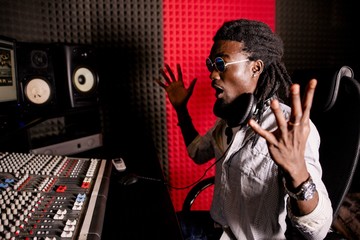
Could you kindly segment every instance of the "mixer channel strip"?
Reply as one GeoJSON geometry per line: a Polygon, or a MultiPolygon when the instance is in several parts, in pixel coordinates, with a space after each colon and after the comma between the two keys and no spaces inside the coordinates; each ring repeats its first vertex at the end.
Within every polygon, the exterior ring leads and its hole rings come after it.
{"type": "Polygon", "coordinates": [[[111,162],[103,159],[89,158],[80,158],[56,155],[44,155],[28,153],[0,152],[0,239],[48,240],[56,240],[60,239],[69,240],[91,240],[101,239],[101,234],[105,212],[111,169],[111,162]]]}

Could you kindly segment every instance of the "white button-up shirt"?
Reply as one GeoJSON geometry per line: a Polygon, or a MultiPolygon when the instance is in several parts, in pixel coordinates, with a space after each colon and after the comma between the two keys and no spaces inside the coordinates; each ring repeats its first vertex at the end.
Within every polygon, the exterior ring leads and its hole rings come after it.
{"type": "MultiPolygon", "coordinates": [[[[285,234],[287,228],[286,215],[290,218],[293,226],[300,231],[305,239],[323,239],[326,235],[332,222],[332,206],[325,186],[321,179],[322,175],[322,170],[319,160],[319,152],[320,138],[315,125],[311,122],[311,130],[307,142],[305,153],[307,168],[316,186],[319,196],[319,202],[316,208],[310,214],[299,217],[293,215],[287,203],[288,196],[285,192],[281,174],[277,166],[270,156],[265,139],[260,136],[255,145],[252,137],[256,134],[248,125],[236,130],[231,144],[227,146],[225,133],[226,123],[220,119],[204,136],[198,136],[188,147],[189,156],[197,163],[203,163],[215,158],[216,164],[216,171],[214,192],[211,213],[214,220],[223,226],[229,227],[238,240],[265,239],[286,239],[285,234]]],[[[261,126],[265,129],[272,131],[276,129],[277,125],[274,115],[268,106],[263,115],[261,126]]],[[[280,104],[287,119],[291,111],[288,106],[280,104]]],[[[220,240],[230,239],[225,232],[220,240]]]]}

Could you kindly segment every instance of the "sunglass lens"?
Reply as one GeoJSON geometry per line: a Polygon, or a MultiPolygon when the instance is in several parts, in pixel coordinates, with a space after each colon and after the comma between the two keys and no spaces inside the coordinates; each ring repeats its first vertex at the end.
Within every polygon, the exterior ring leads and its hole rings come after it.
{"type": "Polygon", "coordinates": [[[223,72],[225,71],[225,63],[223,59],[219,57],[218,57],[216,58],[215,59],[215,64],[218,71],[223,72]]]}
{"type": "Polygon", "coordinates": [[[213,65],[210,59],[208,57],[206,60],[206,65],[208,70],[211,72],[213,71],[213,65]]]}

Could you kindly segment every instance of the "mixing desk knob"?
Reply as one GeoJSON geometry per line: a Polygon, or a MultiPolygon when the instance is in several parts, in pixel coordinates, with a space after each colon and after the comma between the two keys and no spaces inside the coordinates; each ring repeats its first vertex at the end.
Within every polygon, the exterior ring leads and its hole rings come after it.
{"type": "Polygon", "coordinates": [[[76,219],[68,219],[66,223],[66,225],[75,226],[77,223],[76,219]]]}
{"type": "Polygon", "coordinates": [[[74,231],[75,229],[75,227],[71,225],[67,225],[64,227],[64,231],[74,231]]]}
{"type": "Polygon", "coordinates": [[[61,235],[61,237],[65,237],[68,238],[72,237],[73,233],[72,231],[63,231],[61,235]]]}
{"type": "Polygon", "coordinates": [[[56,240],[56,237],[50,238],[51,237],[47,237],[43,240],[56,240]]]}

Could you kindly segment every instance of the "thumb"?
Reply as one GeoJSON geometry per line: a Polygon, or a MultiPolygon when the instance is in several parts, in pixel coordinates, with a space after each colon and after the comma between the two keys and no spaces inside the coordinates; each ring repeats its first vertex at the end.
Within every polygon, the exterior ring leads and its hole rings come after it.
{"type": "Polygon", "coordinates": [[[197,78],[194,78],[191,82],[188,89],[190,94],[192,94],[196,83],[197,82],[197,78]]]}

